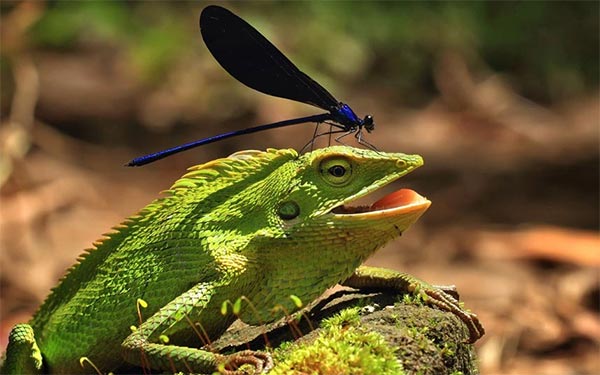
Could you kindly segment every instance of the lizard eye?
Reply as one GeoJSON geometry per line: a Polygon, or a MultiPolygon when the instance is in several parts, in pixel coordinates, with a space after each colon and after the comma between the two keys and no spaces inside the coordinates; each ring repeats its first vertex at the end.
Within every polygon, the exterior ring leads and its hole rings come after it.
{"type": "Polygon", "coordinates": [[[344,176],[346,172],[346,170],[344,166],[340,165],[334,165],[328,169],[329,174],[333,176],[333,177],[340,178],[344,176]]]}
{"type": "Polygon", "coordinates": [[[352,167],[348,160],[338,157],[332,158],[323,160],[320,165],[320,172],[322,177],[329,183],[333,185],[338,186],[343,185],[349,181],[352,174],[352,167]]]}

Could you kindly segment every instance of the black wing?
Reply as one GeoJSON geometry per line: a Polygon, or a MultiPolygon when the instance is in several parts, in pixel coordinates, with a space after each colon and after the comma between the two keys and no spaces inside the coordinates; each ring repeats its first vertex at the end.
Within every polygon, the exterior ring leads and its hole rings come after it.
{"type": "Polygon", "coordinates": [[[228,10],[219,6],[212,5],[204,8],[200,16],[200,29],[204,42],[214,57],[225,70],[236,79],[249,87],[266,94],[289,99],[313,105],[329,111],[333,107],[337,106],[338,102],[327,90],[300,70],[270,42],[254,28],[245,21],[228,10]]]}

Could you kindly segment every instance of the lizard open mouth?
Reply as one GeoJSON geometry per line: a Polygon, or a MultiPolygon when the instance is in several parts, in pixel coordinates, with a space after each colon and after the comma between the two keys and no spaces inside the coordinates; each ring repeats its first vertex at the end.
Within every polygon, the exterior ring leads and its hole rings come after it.
{"type": "Polygon", "coordinates": [[[395,215],[403,213],[407,213],[415,211],[423,211],[428,208],[431,203],[430,201],[413,190],[404,188],[389,194],[370,205],[354,206],[350,206],[342,205],[335,208],[330,212],[336,215],[377,214],[375,215],[388,214],[395,215]]]}

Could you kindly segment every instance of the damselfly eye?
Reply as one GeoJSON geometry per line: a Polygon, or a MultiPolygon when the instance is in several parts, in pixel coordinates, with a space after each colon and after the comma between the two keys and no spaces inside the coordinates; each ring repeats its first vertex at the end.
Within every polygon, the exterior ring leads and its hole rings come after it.
{"type": "Polygon", "coordinates": [[[373,117],[370,115],[366,115],[363,121],[363,125],[367,132],[372,132],[370,131],[374,130],[375,126],[373,117]]]}

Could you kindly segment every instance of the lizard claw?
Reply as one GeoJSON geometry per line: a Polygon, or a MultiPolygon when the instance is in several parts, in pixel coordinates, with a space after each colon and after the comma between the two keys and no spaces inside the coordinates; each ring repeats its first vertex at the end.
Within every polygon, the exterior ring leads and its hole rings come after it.
{"type": "Polygon", "coordinates": [[[245,350],[226,356],[223,360],[224,368],[219,369],[221,374],[228,375],[237,375],[248,374],[244,369],[240,369],[241,366],[246,365],[250,365],[254,367],[253,374],[259,374],[268,372],[273,366],[273,361],[269,353],[249,350],[245,350]]]}
{"type": "Polygon", "coordinates": [[[424,297],[424,300],[428,303],[441,309],[452,313],[458,317],[467,327],[469,332],[469,339],[467,342],[471,344],[475,342],[485,334],[485,330],[483,326],[480,322],[476,314],[462,308],[458,300],[458,293],[455,287],[447,287],[445,286],[439,287],[416,283],[412,285],[412,289],[424,297]]]}
{"type": "Polygon", "coordinates": [[[459,294],[455,285],[432,285],[433,289],[438,289],[442,291],[447,294],[451,295],[451,296],[459,302],[460,298],[459,294]]]}

